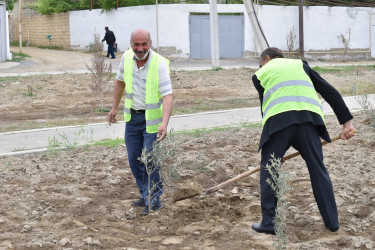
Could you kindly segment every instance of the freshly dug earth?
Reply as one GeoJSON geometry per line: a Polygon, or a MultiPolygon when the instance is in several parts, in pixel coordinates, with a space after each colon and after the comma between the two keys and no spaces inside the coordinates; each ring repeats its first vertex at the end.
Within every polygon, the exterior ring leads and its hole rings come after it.
{"type": "Polygon", "coordinates": [[[203,190],[200,184],[192,182],[188,182],[190,183],[183,183],[174,194],[173,197],[173,202],[176,202],[185,199],[193,197],[199,195],[203,193],[203,190]]]}
{"type": "MultiPolygon", "coordinates": [[[[254,174],[210,195],[202,195],[174,203],[173,196],[182,183],[198,183],[204,188],[208,188],[259,165],[260,158],[257,147],[261,129],[258,125],[190,134],[176,134],[166,141],[168,148],[176,150],[174,156],[166,160],[163,166],[166,182],[164,195],[162,196],[163,208],[147,216],[140,216],[141,208],[132,208],[129,203],[138,198],[135,182],[128,165],[124,146],[109,148],[103,146],[78,148],[70,151],[63,151],[13,157],[0,157],[1,174],[0,179],[0,249],[270,249],[275,236],[255,233],[251,228],[251,224],[260,220],[259,173],[254,174]],[[177,164],[179,180],[167,175],[173,164],[177,164]]],[[[287,214],[286,231],[291,249],[371,249],[375,247],[375,196],[374,192],[375,132],[366,114],[356,112],[354,125],[357,131],[356,136],[348,141],[340,140],[324,146],[325,162],[332,179],[339,212],[340,230],[334,234],[325,228],[312,193],[307,168],[299,156],[284,162],[284,169],[290,173],[290,184],[294,189],[285,197],[290,204],[287,214]]],[[[335,117],[329,116],[326,121],[332,137],[339,133],[340,127],[335,117]]]]}

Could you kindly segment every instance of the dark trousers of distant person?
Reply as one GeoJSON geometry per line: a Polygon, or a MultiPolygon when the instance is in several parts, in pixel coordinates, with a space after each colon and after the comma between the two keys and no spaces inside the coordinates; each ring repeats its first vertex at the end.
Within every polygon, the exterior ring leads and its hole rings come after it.
{"type": "Polygon", "coordinates": [[[114,59],[115,57],[113,46],[115,44],[108,44],[108,51],[106,57],[110,57],[109,56],[111,53],[111,58],[114,59]]]}
{"type": "MultiPolygon", "coordinates": [[[[157,138],[157,133],[146,133],[146,127],[145,112],[141,113],[131,110],[131,121],[126,122],[125,133],[125,140],[128,156],[129,164],[140,193],[140,198],[145,201],[147,207],[149,203],[148,196],[149,198],[149,179],[145,164],[138,159],[141,157],[143,149],[147,149],[147,152],[152,153],[153,145],[157,138]]],[[[150,174],[151,200],[151,207],[161,207],[160,197],[163,193],[163,187],[160,175],[160,166],[156,166],[154,171],[150,174]]]]}
{"type": "Polygon", "coordinates": [[[333,191],[332,183],[327,170],[323,162],[323,153],[320,138],[316,127],[310,123],[301,123],[292,125],[273,134],[266,143],[262,146],[262,155],[260,175],[261,194],[262,223],[266,228],[273,229],[274,225],[275,210],[277,202],[275,194],[271,187],[266,181],[268,179],[272,180],[271,175],[265,167],[268,164],[272,154],[275,154],[275,159],[279,158],[282,159],[285,153],[291,146],[300,152],[307,165],[309,173],[314,196],[326,227],[330,229],[338,229],[339,227],[337,208],[333,191]]]}

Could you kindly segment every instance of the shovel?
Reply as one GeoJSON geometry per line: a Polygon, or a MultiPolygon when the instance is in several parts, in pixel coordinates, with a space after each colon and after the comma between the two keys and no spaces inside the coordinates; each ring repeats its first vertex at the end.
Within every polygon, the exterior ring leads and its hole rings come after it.
{"type": "MultiPolygon", "coordinates": [[[[189,188],[189,185],[178,191],[177,191],[173,197],[174,202],[182,200],[196,196],[201,194],[202,192],[200,189],[199,185],[192,184],[189,188]]],[[[257,167],[257,168],[250,170],[239,175],[224,182],[210,188],[203,190],[203,194],[207,195],[216,191],[231,184],[252,174],[259,171],[261,167],[257,167]]],[[[283,162],[296,156],[300,155],[299,151],[294,153],[289,155],[288,155],[283,158],[283,162]]],[[[330,140],[333,142],[340,139],[340,136],[337,136],[333,138],[330,140]]],[[[322,145],[323,146],[327,144],[329,143],[323,140],[322,145]]]]}

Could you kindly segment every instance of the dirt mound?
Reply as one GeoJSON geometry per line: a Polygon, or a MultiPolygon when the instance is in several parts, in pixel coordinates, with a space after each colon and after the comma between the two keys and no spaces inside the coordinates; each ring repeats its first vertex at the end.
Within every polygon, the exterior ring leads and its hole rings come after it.
{"type": "Polygon", "coordinates": [[[191,182],[189,183],[185,183],[181,185],[180,186],[173,196],[173,202],[174,202],[189,198],[202,194],[202,187],[197,183],[191,182]]]}

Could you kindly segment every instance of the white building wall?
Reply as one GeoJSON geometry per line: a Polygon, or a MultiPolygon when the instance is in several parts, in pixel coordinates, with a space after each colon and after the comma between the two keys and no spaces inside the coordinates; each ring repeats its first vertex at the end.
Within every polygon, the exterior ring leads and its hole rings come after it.
{"type": "MultiPolygon", "coordinates": [[[[342,48],[337,38],[340,34],[345,34],[351,27],[351,35],[350,48],[368,50],[370,38],[369,26],[370,22],[370,13],[374,8],[326,7],[304,7],[304,29],[305,51],[314,50],[326,50],[342,48]]],[[[156,6],[141,6],[121,8],[102,13],[98,10],[70,11],[70,41],[73,46],[79,45],[83,48],[93,42],[93,33],[98,33],[104,38],[104,27],[107,26],[115,33],[120,51],[128,49],[131,32],[140,27],[150,31],[154,48],[157,44],[156,27],[156,6]]],[[[180,57],[189,57],[190,50],[189,31],[189,13],[209,13],[209,4],[169,4],[167,5],[159,5],[159,46],[162,54],[180,57]]],[[[294,25],[296,33],[295,49],[298,49],[298,6],[266,6],[259,6],[258,18],[270,46],[277,47],[287,51],[286,37],[294,25]]],[[[218,4],[218,13],[243,13],[245,17],[245,52],[254,52],[254,41],[252,28],[244,6],[239,4],[225,5],[218,4]]]]}
{"type": "MultiPolygon", "coordinates": [[[[104,27],[108,26],[115,34],[119,49],[123,51],[129,48],[129,44],[131,32],[139,28],[147,29],[150,32],[154,48],[157,44],[156,25],[156,6],[137,6],[133,7],[117,8],[119,9],[108,12],[101,13],[101,10],[94,10],[74,11],[70,12],[70,29],[71,45],[75,46],[80,45],[81,49],[87,46],[93,41],[93,34],[98,33],[104,38],[104,27]]],[[[203,4],[186,5],[176,4],[170,4],[168,5],[159,5],[158,13],[159,17],[158,27],[159,31],[159,46],[161,50],[169,48],[169,51],[175,48],[175,52],[172,55],[183,57],[189,57],[190,50],[189,25],[189,17],[190,13],[205,13],[209,14],[209,4],[203,4]]],[[[218,5],[218,12],[233,13],[244,13],[245,9],[243,5],[218,5]]],[[[245,50],[253,50],[252,31],[248,18],[245,18],[245,41],[250,41],[252,42],[245,42],[245,50]]]]}

